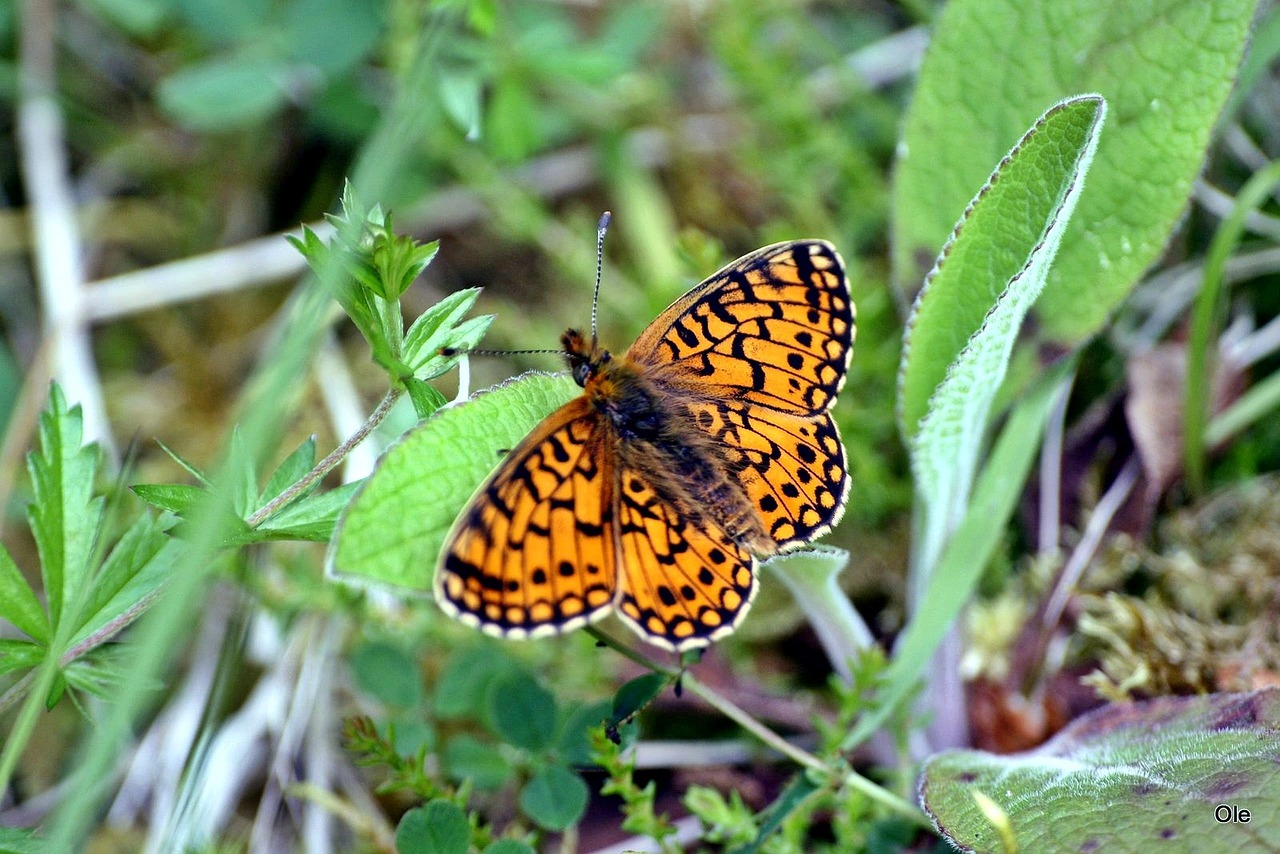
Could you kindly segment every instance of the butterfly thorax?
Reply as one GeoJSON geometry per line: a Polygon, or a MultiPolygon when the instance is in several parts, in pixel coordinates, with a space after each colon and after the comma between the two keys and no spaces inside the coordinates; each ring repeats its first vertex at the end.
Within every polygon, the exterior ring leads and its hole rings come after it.
{"type": "Polygon", "coordinates": [[[687,428],[690,414],[673,389],[656,386],[650,372],[626,358],[614,358],[608,350],[589,342],[576,330],[568,330],[562,338],[569,367],[592,407],[607,419],[619,444],[619,455],[640,465],[652,477],[654,489],[696,523],[702,517],[712,517],[731,537],[757,553],[770,553],[775,545],[755,519],[748,498],[738,482],[736,469],[707,435],[687,428]]]}

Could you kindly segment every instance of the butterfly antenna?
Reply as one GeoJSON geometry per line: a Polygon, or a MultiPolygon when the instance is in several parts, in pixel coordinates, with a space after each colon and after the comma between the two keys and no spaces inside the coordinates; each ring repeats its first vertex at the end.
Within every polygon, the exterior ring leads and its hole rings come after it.
{"type": "Polygon", "coordinates": [[[606,233],[611,220],[611,212],[605,211],[598,222],[597,237],[597,261],[594,292],[593,296],[591,325],[593,350],[597,342],[597,331],[598,299],[602,276],[603,254],[603,246],[606,233]]]}

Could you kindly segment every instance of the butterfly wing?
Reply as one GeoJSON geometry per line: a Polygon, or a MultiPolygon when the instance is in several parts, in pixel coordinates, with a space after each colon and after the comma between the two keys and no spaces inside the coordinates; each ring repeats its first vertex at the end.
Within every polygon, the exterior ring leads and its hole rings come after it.
{"type": "Polygon", "coordinates": [[[654,486],[651,464],[632,457],[634,449],[623,449],[618,486],[618,547],[622,562],[618,615],[651,643],[679,651],[703,646],[732,631],[746,613],[756,590],[753,557],[718,525],[704,518],[694,524],[654,486]]]}
{"type": "Polygon", "coordinates": [[[630,359],[649,368],[653,379],[705,399],[732,399],[794,415],[815,416],[828,410],[845,381],[854,335],[855,315],[842,260],[831,244],[816,240],[801,240],[767,246],[731,263],[672,304],[640,335],[627,354],[630,359]]]}
{"type": "Polygon", "coordinates": [[[763,529],[782,551],[810,542],[834,527],[844,512],[850,483],[843,446],[835,422],[828,412],[816,417],[803,417],[737,401],[701,401],[688,404],[695,423],[712,435],[738,474],[737,479],[761,519],[763,529]]]}
{"type": "Polygon", "coordinates": [[[613,495],[616,473],[608,425],[582,396],[551,414],[507,456],[487,482],[480,488],[447,537],[434,582],[436,600],[447,613],[490,634],[519,638],[566,632],[604,615],[611,608],[616,592],[616,569],[613,495]]]}

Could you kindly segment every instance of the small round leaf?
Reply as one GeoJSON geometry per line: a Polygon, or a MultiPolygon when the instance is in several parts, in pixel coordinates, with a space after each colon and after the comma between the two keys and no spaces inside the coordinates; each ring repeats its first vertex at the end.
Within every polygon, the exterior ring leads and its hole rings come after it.
{"type": "Polygon", "coordinates": [[[519,672],[500,678],[490,686],[487,697],[488,721],[492,731],[509,744],[533,751],[541,750],[551,744],[556,734],[557,707],[554,696],[530,674],[519,672]]]}
{"type": "Polygon", "coordinates": [[[519,804],[522,811],[538,825],[551,831],[561,831],[580,821],[585,811],[589,792],[587,786],[577,774],[564,766],[554,765],[542,770],[531,779],[520,793],[519,804]]]}
{"type": "Polygon", "coordinates": [[[398,854],[468,854],[470,838],[470,826],[464,813],[459,807],[448,801],[437,799],[421,807],[410,810],[402,817],[396,831],[395,842],[398,854]]]}

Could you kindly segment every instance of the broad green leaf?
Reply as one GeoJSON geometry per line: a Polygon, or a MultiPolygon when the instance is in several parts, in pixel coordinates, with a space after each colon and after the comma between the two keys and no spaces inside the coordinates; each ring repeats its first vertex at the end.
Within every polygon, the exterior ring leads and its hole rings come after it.
{"type": "Polygon", "coordinates": [[[365,692],[391,707],[405,709],[416,707],[421,701],[423,692],[420,671],[413,657],[399,646],[379,641],[362,643],[352,652],[350,664],[357,685],[365,692]]]}
{"type": "Polygon", "coordinates": [[[434,702],[436,714],[446,719],[474,716],[483,706],[491,683],[516,669],[519,664],[495,642],[483,638],[477,645],[453,650],[436,684],[434,702]]]}
{"type": "Polygon", "coordinates": [[[984,794],[1007,820],[1020,851],[1257,851],[1262,840],[1280,839],[1280,705],[1280,689],[1254,693],[1162,698],[1148,702],[1108,706],[1082,717],[1037,750],[1004,757],[977,751],[955,751],[938,754],[926,762],[919,790],[923,806],[946,837],[966,850],[1004,851],[997,831],[979,808],[974,795],[984,794]]]}
{"type": "Polygon", "coordinates": [[[1255,0],[1132,0],[1110,3],[1076,0],[953,0],[944,5],[920,74],[905,124],[895,175],[893,261],[896,279],[906,287],[918,282],[989,169],[1047,104],[1080,92],[1097,92],[1107,99],[1115,121],[1100,145],[1090,178],[1091,190],[1073,220],[1036,313],[1044,336],[1065,343],[1079,342],[1094,333],[1163,250],[1184,209],[1193,181],[1200,171],[1209,137],[1232,87],[1249,30],[1255,0]]]}
{"type": "Polygon", "coordinates": [[[515,769],[511,763],[496,746],[483,742],[468,734],[462,733],[452,738],[445,746],[441,756],[445,769],[452,779],[459,781],[468,781],[478,789],[491,791],[499,789],[513,777],[515,769]]]}
{"type": "Polygon", "coordinates": [[[130,527],[112,549],[94,579],[70,645],[74,647],[93,637],[96,645],[102,643],[138,617],[153,600],[160,588],[169,580],[183,545],[166,535],[164,521],[144,515],[130,527]]]}
{"type": "Polygon", "coordinates": [[[470,827],[465,814],[458,806],[442,799],[435,799],[424,806],[407,811],[397,826],[395,837],[396,851],[400,854],[467,854],[469,849],[470,827]]]}
{"type": "Polygon", "coordinates": [[[283,11],[280,23],[280,38],[291,58],[313,66],[325,75],[336,75],[349,70],[373,49],[382,28],[385,6],[377,0],[294,0],[283,11]]]}
{"type": "Polygon", "coordinates": [[[290,503],[267,519],[254,530],[263,539],[285,539],[318,542],[329,542],[339,517],[359,488],[360,482],[352,482],[323,492],[307,494],[304,498],[290,503]]]}
{"type": "Polygon", "coordinates": [[[0,544],[0,616],[34,640],[47,644],[50,639],[50,629],[48,616],[18,566],[14,563],[7,550],[0,544]]]}
{"type": "Polygon", "coordinates": [[[1067,360],[1048,373],[1014,406],[979,476],[966,515],[947,544],[906,629],[895,648],[893,660],[883,676],[884,689],[877,695],[875,710],[862,716],[843,744],[848,751],[875,732],[901,702],[910,696],[949,628],[971,596],[983,572],[1002,539],[1032,465],[1059,385],[1074,367],[1074,360],[1067,360]]]}
{"type": "Polygon", "coordinates": [[[315,464],[316,450],[316,437],[312,435],[287,457],[280,464],[270,476],[258,499],[259,506],[264,505],[295,483],[311,470],[315,464]]]}
{"type": "Polygon", "coordinates": [[[922,522],[917,528],[913,569],[919,580],[927,577],[947,536],[963,516],[985,436],[991,404],[1003,379],[1023,319],[1045,285],[1047,275],[1080,194],[1107,110],[1098,96],[1082,96],[1059,103],[1048,110],[998,166],[965,213],[916,300],[906,335],[899,378],[902,428],[909,441],[922,522]]]}
{"type": "Polygon", "coordinates": [[[567,768],[559,765],[552,765],[538,772],[522,789],[519,798],[519,804],[522,811],[541,827],[555,831],[564,830],[580,821],[585,811],[589,790],[578,774],[567,768]]]}
{"type": "Polygon", "coordinates": [[[93,543],[102,515],[102,499],[91,496],[99,460],[96,445],[82,446],[82,417],[79,405],[68,409],[62,390],[55,384],[51,388],[48,406],[39,419],[40,450],[28,456],[28,465],[34,492],[34,500],[28,508],[28,517],[40,557],[51,626],[56,627],[88,584],[93,543]]]}
{"type": "Polygon", "coordinates": [[[291,68],[280,60],[232,57],[215,59],[203,64],[189,66],[169,76],[160,82],[156,95],[161,108],[178,122],[188,128],[200,131],[218,131],[231,129],[262,121],[284,107],[287,102],[286,87],[291,68]]]}
{"type": "Polygon", "coordinates": [[[328,559],[330,571],[420,590],[429,590],[434,567],[446,535],[466,501],[501,460],[543,417],[581,392],[567,376],[533,372],[477,395],[466,403],[444,408],[389,448],[342,517],[328,559]]]}
{"type": "Polygon", "coordinates": [[[540,751],[553,743],[557,730],[557,706],[555,697],[530,674],[523,672],[515,672],[500,678],[491,683],[486,694],[486,720],[492,732],[507,743],[531,751],[540,751]]]}

